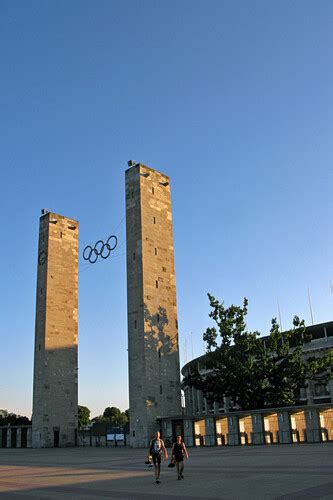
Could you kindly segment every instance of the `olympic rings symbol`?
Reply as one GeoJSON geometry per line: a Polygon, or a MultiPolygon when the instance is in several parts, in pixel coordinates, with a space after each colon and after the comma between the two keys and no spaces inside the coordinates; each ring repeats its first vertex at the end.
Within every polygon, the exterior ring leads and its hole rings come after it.
{"type": "Polygon", "coordinates": [[[97,261],[99,256],[103,259],[107,259],[110,255],[112,251],[116,248],[118,241],[116,235],[111,235],[104,244],[104,240],[98,240],[93,247],[89,245],[86,246],[83,251],[83,259],[90,262],[92,264],[97,261]],[[110,243],[114,240],[113,244],[110,243]]]}

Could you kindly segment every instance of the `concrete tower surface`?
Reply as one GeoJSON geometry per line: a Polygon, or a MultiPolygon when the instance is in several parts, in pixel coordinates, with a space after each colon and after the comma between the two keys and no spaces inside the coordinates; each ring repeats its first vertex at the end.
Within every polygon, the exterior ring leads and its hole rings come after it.
{"type": "Polygon", "coordinates": [[[176,292],[170,187],[169,177],[141,164],[137,164],[126,171],[126,217],[127,263],[128,329],[130,426],[131,440],[131,447],[146,447],[151,436],[158,428],[156,420],[159,416],[181,415],[181,405],[176,292]]]}
{"type": "Polygon", "coordinates": [[[32,438],[32,447],[74,446],[76,442],[78,419],[78,389],[77,378],[78,362],[77,358],[78,350],[78,222],[63,216],[48,212],[43,210],[40,220],[39,235],[35,335],[34,376],[33,397],[32,438]]]}

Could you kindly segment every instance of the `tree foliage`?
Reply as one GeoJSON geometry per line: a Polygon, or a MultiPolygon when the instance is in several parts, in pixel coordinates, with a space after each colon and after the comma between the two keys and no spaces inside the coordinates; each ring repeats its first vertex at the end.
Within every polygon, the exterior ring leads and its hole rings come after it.
{"type": "Polygon", "coordinates": [[[129,427],[129,409],[127,409],[126,411],[125,409],[125,413],[124,411],[127,421],[126,419],[126,424],[124,425],[124,429],[126,433],[129,433],[130,428],[129,427]]]}
{"type": "Polygon", "coordinates": [[[128,410],[122,412],[119,408],[115,407],[106,407],[102,415],[97,416],[92,419],[92,422],[109,424],[114,427],[121,427],[126,428],[129,420],[128,417],[128,410]]]}
{"type": "Polygon", "coordinates": [[[90,413],[91,413],[89,408],[85,406],[79,405],[78,408],[78,419],[79,427],[85,426],[89,424],[90,422],[90,413]]]}
{"type": "Polygon", "coordinates": [[[128,421],[128,416],[127,418],[126,412],[122,412],[119,408],[115,407],[108,407],[104,409],[103,415],[104,419],[113,426],[118,427],[125,427],[128,421]]]}
{"type": "Polygon", "coordinates": [[[105,423],[106,421],[106,419],[102,416],[104,415],[99,415],[97,416],[96,416],[91,419],[91,423],[105,423]]]}
{"type": "Polygon", "coordinates": [[[14,413],[10,413],[9,414],[7,410],[0,410],[0,426],[11,425],[13,426],[18,425],[31,425],[31,419],[25,416],[18,415],[14,413]]]}
{"type": "Polygon", "coordinates": [[[232,305],[227,308],[212,296],[208,294],[209,299],[212,310],[209,315],[216,323],[216,327],[207,328],[203,336],[207,346],[207,353],[205,359],[207,373],[200,373],[195,369],[184,379],[184,385],[194,386],[198,389],[202,390],[209,403],[215,402],[222,402],[224,396],[230,397],[234,404],[241,409],[251,409],[295,405],[298,401],[300,388],[305,386],[307,380],[316,379],[326,384],[331,375],[331,363],[329,354],[319,357],[312,356],[306,357],[302,354],[304,345],[311,340],[306,330],[304,322],[298,316],[294,316],[292,329],[281,333],[277,320],[273,318],[269,337],[264,340],[259,338],[259,331],[252,332],[247,330],[246,319],[248,308],[248,302],[245,297],[242,307],[232,305]]]}

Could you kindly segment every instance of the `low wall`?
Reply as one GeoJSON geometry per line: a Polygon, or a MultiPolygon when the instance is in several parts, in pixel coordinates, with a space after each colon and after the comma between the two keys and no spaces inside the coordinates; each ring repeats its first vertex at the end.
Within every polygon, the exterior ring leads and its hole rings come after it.
{"type": "MultiPolygon", "coordinates": [[[[313,405],[300,407],[276,408],[243,412],[234,412],[204,415],[170,417],[157,419],[160,425],[162,437],[169,448],[175,440],[173,424],[181,422],[184,440],[187,446],[221,446],[291,444],[333,441],[333,405],[313,405]],[[198,435],[198,427],[201,431],[198,435]],[[217,421],[219,426],[217,432],[217,421]]],[[[0,448],[30,448],[32,444],[32,431],[31,426],[0,426],[0,448]]],[[[125,434],[125,440],[120,441],[108,440],[103,427],[94,429],[89,428],[78,430],[78,446],[125,446],[129,441],[129,436],[125,434]]]]}
{"type": "Polygon", "coordinates": [[[31,426],[0,426],[0,448],[31,448],[32,444],[32,430],[31,426]]]}
{"type": "MultiPolygon", "coordinates": [[[[333,405],[312,405],[294,407],[247,411],[240,411],[207,415],[203,414],[192,416],[187,415],[183,417],[183,437],[187,446],[214,446],[261,445],[311,443],[333,441],[333,405]],[[223,422],[223,432],[221,435],[221,422],[223,422]],[[193,431],[200,428],[200,433],[193,431]]],[[[171,435],[173,417],[160,418],[162,437],[174,441],[176,437],[171,435]]]]}

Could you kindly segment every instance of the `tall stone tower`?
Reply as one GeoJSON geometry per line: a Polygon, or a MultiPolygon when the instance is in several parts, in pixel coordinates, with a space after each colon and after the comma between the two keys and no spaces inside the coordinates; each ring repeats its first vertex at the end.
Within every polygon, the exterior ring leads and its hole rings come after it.
{"type": "Polygon", "coordinates": [[[176,290],[171,203],[169,177],[141,164],[137,164],[126,171],[126,216],[127,262],[128,330],[129,386],[131,447],[146,447],[151,436],[158,429],[156,420],[158,416],[181,415],[181,407],[176,290]]]}
{"type": "Polygon", "coordinates": [[[74,220],[43,210],[40,220],[39,235],[35,335],[34,376],[32,430],[32,447],[74,446],[76,442],[78,415],[78,387],[77,378],[78,362],[77,358],[78,350],[78,222],[74,220]]]}

